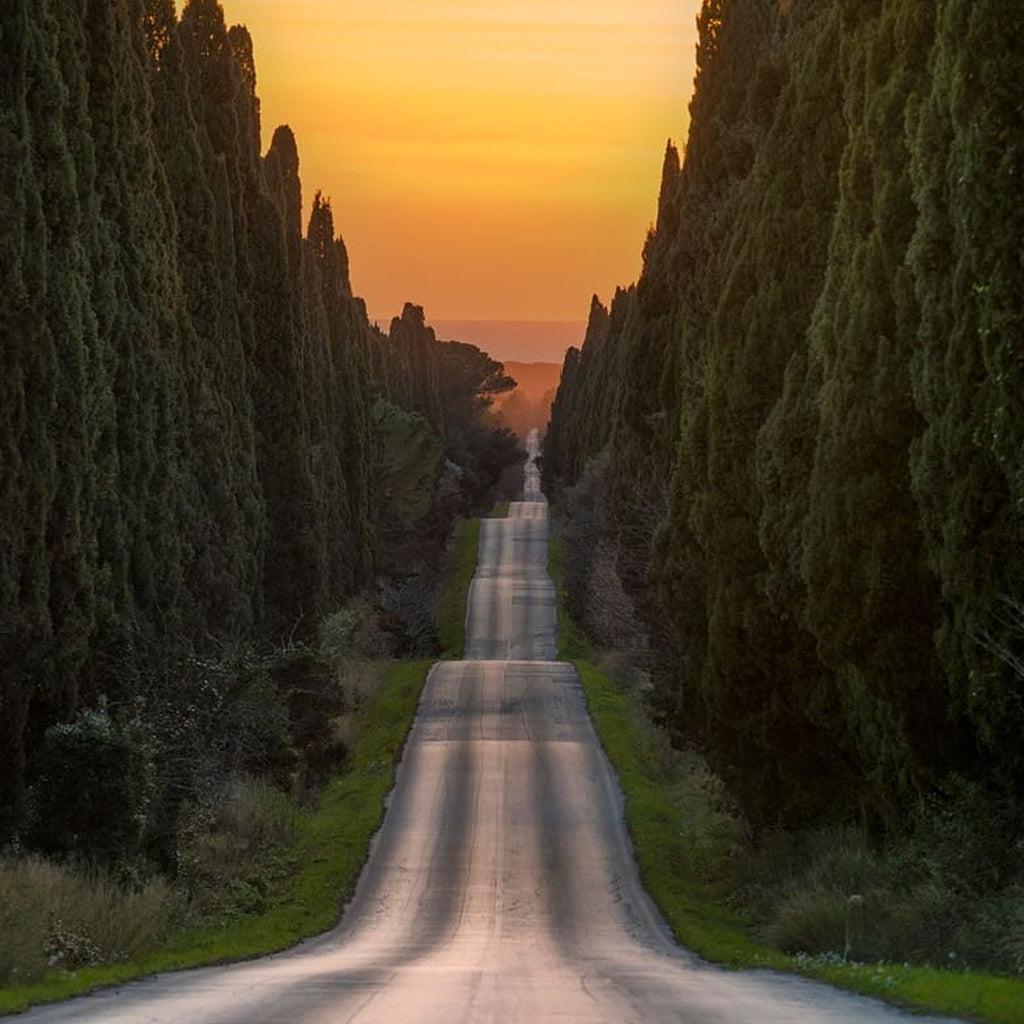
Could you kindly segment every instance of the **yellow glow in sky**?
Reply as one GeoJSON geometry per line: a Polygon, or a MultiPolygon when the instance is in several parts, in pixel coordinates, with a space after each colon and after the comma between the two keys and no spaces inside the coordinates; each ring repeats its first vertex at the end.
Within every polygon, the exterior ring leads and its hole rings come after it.
{"type": "Polygon", "coordinates": [[[654,218],[664,141],[685,138],[700,0],[497,0],[222,0],[228,24],[245,23],[254,39],[265,148],[277,124],[288,123],[296,133],[306,208],[318,188],[331,199],[337,226],[348,246],[354,288],[374,316],[391,317],[408,300],[424,306],[429,319],[585,319],[594,291],[607,300],[615,286],[636,279],[645,232],[654,218]]]}

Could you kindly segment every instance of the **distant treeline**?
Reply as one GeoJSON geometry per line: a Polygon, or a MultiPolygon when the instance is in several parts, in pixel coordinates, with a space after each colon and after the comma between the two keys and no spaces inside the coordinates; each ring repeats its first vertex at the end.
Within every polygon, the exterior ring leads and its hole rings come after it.
{"type": "Polygon", "coordinates": [[[910,802],[954,774],[1018,802],[1024,794],[1024,189],[1024,5],[990,0],[706,0],[699,18],[698,70],[684,161],[670,144],[665,159],[657,222],[646,241],[642,277],[604,309],[595,299],[585,344],[568,352],[544,450],[546,485],[576,526],[576,602],[608,558],[650,640],[655,704],[681,740],[702,748],[754,820],[804,822],[826,813],[859,811],[892,825],[910,802]]]}
{"type": "Polygon", "coordinates": [[[317,194],[304,236],[296,143],[288,127],[278,127],[267,155],[260,156],[260,124],[252,41],[243,27],[227,28],[218,2],[189,0],[179,20],[172,0],[9,0],[0,11],[0,796],[0,837],[21,827],[35,759],[47,730],[103,697],[126,708],[147,658],[248,640],[309,637],[322,617],[372,582],[391,538],[433,512],[442,481],[444,516],[466,511],[517,457],[514,437],[481,421],[489,394],[509,386],[499,364],[471,346],[438,344],[416,307],[408,306],[389,339],[369,326],[362,301],[352,296],[345,246],[335,233],[330,205],[317,194]]]}

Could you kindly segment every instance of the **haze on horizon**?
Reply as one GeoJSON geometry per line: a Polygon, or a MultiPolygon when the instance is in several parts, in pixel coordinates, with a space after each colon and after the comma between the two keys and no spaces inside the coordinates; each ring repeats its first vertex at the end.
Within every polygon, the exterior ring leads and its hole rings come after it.
{"type": "MultiPolygon", "coordinates": [[[[255,43],[264,148],[277,124],[290,124],[298,141],[306,210],[318,189],[329,198],[350,255],[353,288],[365,299],[371,315],[386,321],[408,300],[424,307],[429,321],[566,321],[571,344],[595,292],[608,299],[616,286],[637,279],[646,231],[655,217],[660,168],[666,139],[684,140],[693,78],[698,0],[640,0],[630,5],[608,0],[505,0],[483,6],[469,0],[396,0],[388,5],[356,0],[337,5],[326,0],[223,0],[227,22],[247,25],[255,43]]],[[[559,343],[546,356],[560,361],[565,346],[559,343]]],[[[530,350],[543,359],[544,342],[530,350]]]]}

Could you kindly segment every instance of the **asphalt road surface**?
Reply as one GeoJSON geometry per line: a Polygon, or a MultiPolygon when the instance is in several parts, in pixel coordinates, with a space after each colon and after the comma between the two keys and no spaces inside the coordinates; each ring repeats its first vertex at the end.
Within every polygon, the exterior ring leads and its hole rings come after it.
{"type": "Polygon", "coordinates": [[[554,661],[555,594],[546,572],[547,514],[534,466],[530,464],[523,503],[512,504],[508,519],[482,522],[479,570],[472,586],[466,661],[437,664],[429,676],[385,820],[354,897],[337,928],[286,953],[240,964],[160,976],[32,1011],[16,1019],[26,1024],[517,1024],[585,1022],[589,1024],[877,1024],[939,1019],[905,1015],[887,1006],[807,981],[766,971],[734,973],[708,966],[675,945],[640,885],[623,819],[621,793],[593,732],[574,669],[554,661]]]}

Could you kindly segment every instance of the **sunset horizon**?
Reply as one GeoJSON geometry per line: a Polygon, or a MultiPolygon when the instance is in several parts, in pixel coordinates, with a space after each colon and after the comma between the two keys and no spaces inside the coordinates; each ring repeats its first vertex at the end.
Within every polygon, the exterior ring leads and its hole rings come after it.
{"type": "Polygon", "coordinates": [[[412,1024],[561,1022],[750,1024],[1024,1024],[1024,115],[1024,19],[998,0],[390,0],[3,0],[0,32],[0,1015],[19,1024],[412,1024]]]}
{"type": "MultiPolygon", "coordinates": [[[[575,325],[585,319],[593,293],[610,302],[615,288],[639,276],[643,243],[656,214],[658,173],[667,140],[684,141],[693,76],[698,1],[645,0],[626,11],[611,1],[504,4],[482,10],[464,0],[426,5],[404,1],[384,12],[363,0],[337,8],[318,0],[281,4],[263,0],[225,0],[225,21],[246,26],[253,38],[264,153],[278,124],[288,124],[297,138],[305,213],[318,191],[331,202],[335,224],[349,251],[353,289],[385,325],[408,301],[424,307],[428,321],[564,321],[575,325]]],[[[543,357],[561,360],[560,340],[543,357]]]]}
{"type": "MultiPolygon", "coordinates": [[[[578,319],[434,318],[425,310],[425,319],[439,340],[457,340],[473,344],[483,349],[495,358],[503,361],[553,363],[560,365],[567,348],[581,346],[586,330],[587,320],[578,319]]],[[[399,310],[389,315],[370,315],[368,319],[386,333],[393,318],[401,314],[399,310]]]]}

